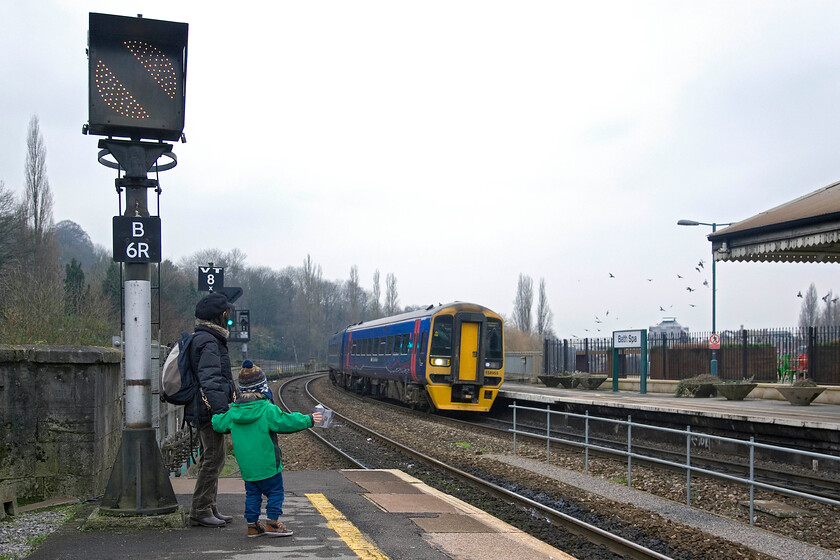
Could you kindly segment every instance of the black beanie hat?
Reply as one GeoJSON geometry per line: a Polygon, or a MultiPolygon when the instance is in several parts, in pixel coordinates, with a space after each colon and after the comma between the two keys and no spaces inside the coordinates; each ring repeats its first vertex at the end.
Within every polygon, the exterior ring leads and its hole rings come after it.
{"type": "Polygon", "coordinates": [[[224,311],[233,307],[228,301],[223,293],[212,292],[204,297],[196,304],[195,311],[195,317],[204,320],[210,320],[215,319],[222,315],[224,311]]]}

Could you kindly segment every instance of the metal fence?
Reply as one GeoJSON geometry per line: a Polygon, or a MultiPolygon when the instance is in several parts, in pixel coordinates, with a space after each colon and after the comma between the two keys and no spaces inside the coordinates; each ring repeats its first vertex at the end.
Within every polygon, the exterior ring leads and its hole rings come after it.
{"type": "Polygon", "coordinates": [[[786,453],[810,458],[815,460],[840,461],[840,457],[765,444],[755,442],[752,436],[749,441],[692,431],[690,425],[683,430],[633,422],[630,415],[626,421],[593,416],[587,414],[579,414],[517,405],[515,401],[510,407],[513,411],[513,454],[517,453],[517,434],[546,441],[546,462],[550,461],[550,443],[554,442],[584,448],[584,470],[588,474],[588,459],[590,450],[601,452],[627,458],[627,485],[632,488],[632,470],[633,458],[663,465],[684,469],[686,476],[686,504],[691,506],[691,474],[700,474],[749,485],[749,499],[750,525],[754,523],[754,496],[756,487],[768,490],[836,506],[840,506],[840,502],[829,498],[757,481],[754,476],[756,450],[761,450],[786,453]],[[698,439],[715,440],[747,448],[748,458],[749,478],[744,478],[692,465],[692,446],[698,439]],[[633,428],[677,435],[685,440],[685,462],[675,462],[634,452],[633,428]],[[626,437],[626,445],[623,449],[608,447],[590,442],[590,422],[601,422],[615,425],[617,430],[625,427],[626,437]],[[584,423],[583,442],[579,441],[551,436],[551,418],[556,415],[564,419],[571,418],[583,419],[584,423]],[[517,428],[517,410],[545,414],[546,432],[542,434],[517,428]]]}
{"type": "MultiPolygon", "coordinates": [[[[722,380],[734,380],[751,377],[760,382],[791,381],[805,376],[820,384],[840,385],[840,326],[784,329],[764,329],[725,331],[717,333],[720,337],[720,349],[716,351],[718,374],[722,380]]],[[[709,348],[710,331],[673,336],[649,334],[647,351],[649,377],[653,379],[682,379],[709,372],[713,352],[709,348]]],[[[544,340],[543,374],[577,371],[612,375],[612,338],[562,339],[544,340]]],[[[620,351],[618,359],[619,376],[641,372],[639,349],[625,349],[620,351]]]]}

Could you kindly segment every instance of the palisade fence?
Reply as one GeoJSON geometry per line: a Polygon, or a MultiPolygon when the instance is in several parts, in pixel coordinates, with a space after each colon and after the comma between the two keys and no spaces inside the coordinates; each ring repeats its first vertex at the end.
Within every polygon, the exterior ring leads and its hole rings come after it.
{"type": "MultiPolygon", "coordinates": [[[[840,385],[840,326],[785,329],[768,329],[724,331],[718,333],[721,340],[720,349],[716,351],[719,377],[723,380],[736,380],[751,377],[758,382],[788,382],[798,378],[807,377],[819,384],[840,385]]],[[[647,351],[649,379],[678,380],[710,372],[712,352],[709,348],[710,331],[672,336],[664,334],[649,334],[647,351]]],[[[612,375],[613,348],[612,338],[562,339],[553,338],[544,340],[543,374],[551,374],[576,371],[612,375]]],[[[640,349],[620,349],[618,360],[619,376],[638,375],[640,371],[640,349]]]]}

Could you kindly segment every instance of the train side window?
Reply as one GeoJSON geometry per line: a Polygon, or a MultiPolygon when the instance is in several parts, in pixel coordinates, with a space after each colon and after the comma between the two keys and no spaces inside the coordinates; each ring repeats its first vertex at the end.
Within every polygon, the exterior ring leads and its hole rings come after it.
{"type": "Polygon", "coordinates": [[[390,334],[387,338],[387,344],[386,351],[385,353],[389,355],[394,354],[394,336],[390,334]]]}
{"type": "Polygon", "coordinates": [[[453,323],[453,317],[448,315],[436,317],[432,334],[430,348],[430,356],[451,357],[452,353],[452,347],[451,342],[453,323]]]}
{"type": "Polygon", "coordinates": [[[411,335],[407,333],[403,335],[402,340],[402,353],[405,354],[409,354],[410,352],[410,345],[411,335]]]}
{"type": "Polygon", "coordinates": [[[366,341],[366,349],[365,353],[366,355],[370,355],[371,354],[372,342],[372,338],[367,338],[366,341]]]}
{"type": "Polygon", "coordinates": [[[379,353],[380,355],[384,355],[385,353],[387,341],[386,337],[381,337],[379,344],[379,353]]]}
{"type": "Polygon", "coordinates": [[[357,342],[354,341],[351,346],[351,355],[355,356],[357,352],[357,342]]]}

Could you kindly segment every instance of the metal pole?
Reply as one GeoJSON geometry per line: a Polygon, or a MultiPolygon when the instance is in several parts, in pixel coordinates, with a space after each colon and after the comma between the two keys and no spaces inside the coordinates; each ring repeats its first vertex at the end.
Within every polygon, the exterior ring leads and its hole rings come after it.
{"type": "MultiPolygon", "coordinates": [[[[124,347],[125,365],[125,422],[119,450],[101,502],[100,511],[107,514],[132,515],[155,515],[171,513],[178,509],[178,503],[164,464],[152,422],[151,319],[151,262],[126,262],[124,275],[125,339],[124,347]]],[[[110,140],[100,140],[99,147],[113,155],[125,173],[125,177],[114,180],[118,191],[125,189],[126,202],[125,217],[148,217],[148,189],[157,187],[159,182],[147,178],[148,171],[162,154],[171,150],[170,144],[110,140]]]]}
{"type": "MultiPolygon", "coordinates": [[[[714,253],[712,253],[711,263],[712,267],[712,334],[716,334],[716,267],[714,253]]],[[[712,351],[712,357],[710,366],[710,370],[711,375],[716,376],[718,375],[718,365],[715,348],[712,351]]],[[[717,225],[716,223],[712,223],[712,233],[715,233],[717,225]]]]}
{"type": "Polygon", "coordinates": [[[631,441],[632,417],[628,414],[627,439],[628,465],[628,487],[632,487],[632,459],[631,452],[632,454],[631,441]]]}
{"type": "Polygon", "coordinates": [[[546,457],[547,463],[550,463],[550,424],[551,412],[550,405],[547,405],[546,414],[546,437],[547,435],[546,443],[547,447],[546,448],[546,457]]]}
{"type": "Polygon", "coordinates": [[[750,525],[754,526],[754,495],[755,487],[753,483],[754,481],[754,449],[755,451],[754,442],[754,436],[750,436],[750,468],[749,472],[750,484],[750,503],[749,507],[750,525]]]}
{"type": "Polygon", "coordinates": [[[589,445],[589,415],[588,408],[585,412],[586,419],[585,417],[585,473],[588,474],[588,467],[589,445]]]}
{"type": "Polygon", "coordinates": [[[691,427],[687,425],[686,434],[686,502],[688,506],[691,506],[691,435],[691,427]]]}

